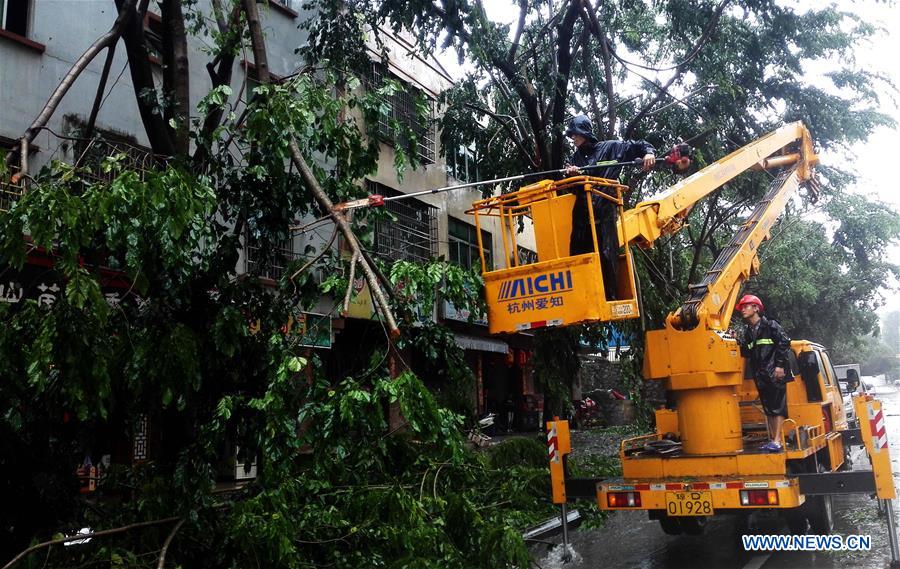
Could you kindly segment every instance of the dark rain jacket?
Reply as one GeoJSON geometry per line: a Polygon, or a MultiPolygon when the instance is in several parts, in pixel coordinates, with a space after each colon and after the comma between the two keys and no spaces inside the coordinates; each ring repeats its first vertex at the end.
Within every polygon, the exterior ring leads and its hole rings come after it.
{"type": "Polygon", "coordinates": [[[748,325],[745,329],[741,345],[741,354],[749,360],[752,373],[757,382],[776,383],[774,379],[774,367],[782,367],[785,372],[784,382],[793,381],[793,376],[789,356],[791,341],[777,321],[771,320],[762,316],[755,333],[752,326],[748,325]]]}
{"type": "MultiPolygon", "coordinates": [[[[611,141],[598,141],[594,139],[588,141],[575,151],[569,162],[573,166],[584,167],[607,161],[630,162],[649,153],[655,154],[655,149],[651,144],[643,140],[611,141]]],[[[602,256],[614,260],[618,253],[618,246],[615,226],[617,211],[614,203],[599,196],[592,196],[594,212],[602,256]]],[[[581,241],[590,242],[590,226],[587,205],[586,194],[580,190],[576,194],[576,201],[573,211],[573,233],[577,241],[580,235],[584,237],[581,241]]],[[[587,171],[586,175],[617,180],[622,167],[608,167],[587,171]]]]}

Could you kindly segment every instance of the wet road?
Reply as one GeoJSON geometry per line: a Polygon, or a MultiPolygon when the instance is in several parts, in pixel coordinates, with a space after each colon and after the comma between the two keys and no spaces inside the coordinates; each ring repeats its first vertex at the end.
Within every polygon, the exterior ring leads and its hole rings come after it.
{"type": "MultiPolygon", "coordinates": [[[[823,568],[866,568],[887,567],[891,560],[885,519],[879,515],[876,501],[865,495],[835,496],[834,503],[835,534],[843,536],[854,534],[871,536],[871,551],[860,552],[747,552],[742,549],[741,532],[735,518],[727,516],[711,518],[702,536],[669,536],[663,533],[657,521],[648,520],[646,512],[615,512],[601,530],[579,530],[569,533],[575,557],[573,563],[561,563],[561,547],[548,552],[544,547],[533,549],[536,566],[546,569],[619,568],[658,569],[693,568],[766,569],[823,568]]],[[[879,384],[876,388],[877,396],[883,401],[896,486],[900,484],[900,391],[879,384]]],[[[787,534],[788,530],[778,517],[758,515],[751,520],[753,534],[787,534]]],[[[869,465],[863,450],[854,453],[855,465],[869,465]]],[[[900,525],[900,499],[894,505],[895,517],[900,525]]]]}

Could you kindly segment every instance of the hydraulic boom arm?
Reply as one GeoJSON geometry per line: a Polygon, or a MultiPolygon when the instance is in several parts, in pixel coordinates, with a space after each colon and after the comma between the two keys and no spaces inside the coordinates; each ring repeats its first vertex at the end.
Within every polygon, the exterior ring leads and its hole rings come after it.
{"type": "Polygon", "coordinates": [[[620,226],[619,242],[647,246],[663,235],[671,234],[680,228],[684,219],[696,203],[748,169],[766,169],[798,164],[798,178],[800,182],[813,181],[812,169],[818,161],[812,147],[812,141],[808,131],[802,122],[797,121],[783,126],[777,130],[741,148],[674,185],[654,199],[640,203],[624,213],[623,222],[620,226]],[[772,155],[794,143],[799,143],[798,151],[772,157],[772,155]]]}
{"type": "Polygon", "coordinates": [[[742,425],[736,389],[743,383],[743,363],[735,338],[726,333],[736,299],[743,282],[758,271],[759,263],[757,255],[760,244],[768,238],[772,226],[793,193],[801,183],[808,182],[815,192],[813,169],[817,161],[808,132],[800,122],[787,125],[697,173],[676,186],[660,199],[637,205],[624,224],[626,242],[648,243],[658,236],[677,229],[689,209],[696,201],[742,172],[752,168],[783,167],[765,196],[709,270],[701,283],[691,286],[690,298],[674,313],[667,317],[665,328],[647,332],[643,374],[646,379],[664,380],[677,408],[678,428],[685,453],[692,455],[735,453],[742,449],[742,425]],[[772,153],[793,143],[799,143],[799,151],[768,158],[772,153]]]}
{"type": "Polygon", "coordinates": [[[769,191],[707,273],[701,283],[691,286],[691,296],[677,312],[669,316],[668,324],[677,329],[692,329],[705,320],[706,328],[718,330],[727,328],[741,283],[758,272],[758,246],[769,237],[770,230],[789,198],[801,183],[808,182],[816,192],[813,168],[818,162],[808,130],[800,121],[787,125],[741,148],[673,186],[654,200],[643,202],[624,213],[619,235],[620,243],[635,243],[646,247],[661,236],[677,231],[694,204],[746,170],[794,166],[784,170],[773,182],[769,191]],[[798,150],[770,157],[774,153],[796,144],[798,150]]]}
{"type": "Polygon", "coordinates": [[[742,283],[758,272],[759,264],[757,256],[759,245],[770,237],[770,229],[783,210],[786,203],[800,185],[798,167],[784,171],[773,181],[768,192],[713,264],[699,284],[690,285],[691,295],[677,312],[669,316],[669,321],[673,327],[681,330],[695,328],[705,319],[706,328],[717,330],[727,329],[742,283]]]}

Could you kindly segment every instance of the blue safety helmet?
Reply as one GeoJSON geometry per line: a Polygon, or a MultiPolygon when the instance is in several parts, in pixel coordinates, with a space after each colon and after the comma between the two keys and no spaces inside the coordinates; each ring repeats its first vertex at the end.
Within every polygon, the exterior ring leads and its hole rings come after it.
{"type": "Polygon", "coordinates": [[[572,118],[569,122],[568,127],[565,132],[566,136],[580,135],[594,142],[598,141],[593,133],[592,123],[589,118],[583,113],[572,118]]]}

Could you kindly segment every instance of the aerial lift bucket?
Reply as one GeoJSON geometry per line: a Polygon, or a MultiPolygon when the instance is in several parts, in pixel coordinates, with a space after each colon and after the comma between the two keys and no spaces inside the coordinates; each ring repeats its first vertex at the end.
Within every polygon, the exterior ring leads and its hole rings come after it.
{"type": "Polygon", "coordinates": [[[612,180],[587,176],[576,176],[557,181],[544,180],[513,192],[475,202],[469,213],[474,215],[481,254],[482,269],[487,299],[490,333],[512,333],[550,326],[570,325],[584,322],[607,321],[637,318],[639,314],[632,255],[628,246],[621,247],[618,258],[615,300],[608,300],[603,281],[598,243],[599,239],[617,239],[617,235],[598,236],[592,197],[596,196],[613,202],[618,211],[618,224],[622,223],[622,192],[628,188],[612,180]],[[592,233],[593,251],[571,257],[570,246],[576,192],[586,192],[588,221],[592,233]],[[493,269],[486,264],[481,241],[481,224],[485,216],[498,217],[500,222],[504,255],[500,267],[493,269]],[[526,264],[517,255],[517,232],[526,219],[532,221],[537,248],[537,262],[526,264]]]}

